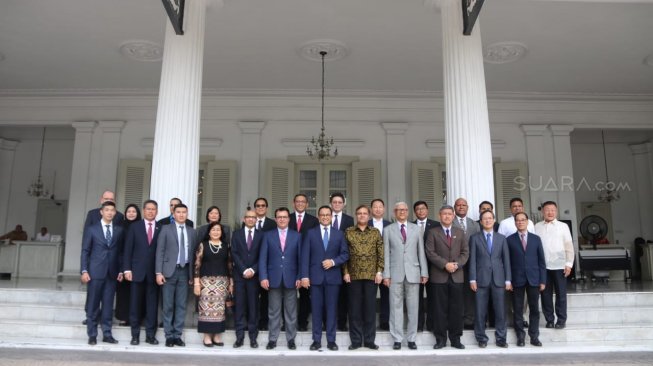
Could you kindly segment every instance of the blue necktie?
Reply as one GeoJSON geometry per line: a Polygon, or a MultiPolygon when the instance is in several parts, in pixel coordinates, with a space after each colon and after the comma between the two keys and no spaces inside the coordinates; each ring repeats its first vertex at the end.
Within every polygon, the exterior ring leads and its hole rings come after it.
{"type": "Polygon", "coordinates": [[[486,237],[487,237],[488,254],[489,252],[491,255],[492,249],[492,235],[488,233],[486,237]]]}
{"type": "Polygon", "coordinates": [[[324,229],[323,241],[323,245],[325,250],[327,249],[329,238],[328,228],[326,226],[324,229]]]}
{"type": "Polygon", "coordinates": [[[179,228],[181,229],[180,232],[180,241],[179,245],[180,255],[180,265],[183,266],[186,264],[186,247],[185,243],[184,226],[180,225],[179,228]]]}
{"type": "Polygon", "coordinates": [[[111,228],[110,230],[111,225],[105,225],[106,227],[105,237],[107,241],[107,246],[110,246],[111,244],[112,235],[111,232],[111,228]]]}

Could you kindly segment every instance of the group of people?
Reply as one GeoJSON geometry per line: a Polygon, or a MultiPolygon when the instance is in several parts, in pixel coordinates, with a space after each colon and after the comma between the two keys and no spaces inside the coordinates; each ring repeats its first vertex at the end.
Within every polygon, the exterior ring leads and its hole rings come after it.
{"type": "Polygon", "coordinates": [[[137,206],[129,204],[124,216],[116,211],[113,192],[103,192],[100,208],[89,211],[84,230],[81,263],[82,282],[88,284],[86,318],[89,344],[97,344],[97,323],[101,324],[103,342],[117,343],[111,333],[113,302],[117,289],[116,316],[124,307],[132,333],[131,345],[140,344],[141,320],[144,324],[147,344],[158,344],[156,337],[159,296],[162,304],[162,315],[166,347],[185,346],[182,335],[190,286],[197,299],[198,327],[206,347],[224,346],[221,336],[225,330],[226,308],[233,296],[236,340],[233,347],[243,347],[246,333],[251,348],[257,348],[259,329],[269,330],[266,349],[275,349],[283,329],[288,349],[294,350],[297,331],[307,331],[310,314],[312,337],[311,350],[320,350],[324,330],[328,350],[337,350],[336,330],[349,330],[350,350],[364,347],[375,350],[377,290],[380,294],[379,328],[389,330],[394,342],[392,349],[401,349],[404,339],[409,349],[416,349],[416,335],[425,328],[436,336],[435,350],[445,347],[448,338],[453,348],[465,348],[460,339],[464,327],[472,324],[478,345],[486,348],[488,340],[485,332],[488,309],[493,309],[497,347],[506,347],[506,293],[512,293],[513,322],[520,347],[525,345],[524,301],[528,298],[530,343],[539,347],[539,297],[542,293],[542,307],[548,328],[564,328],[566,319],[566,280],[573,264],[573,245],[568,227],[557,220],[557,205],[552,201],[542,205],[544,220],[533,227],[518,197],[510,202],[513,215],[497,225],[491,203],[486,201],[480,205],[480,221],[467,218],[467,201],[461,198],[439,209],[439,222],[428,218],[428,205],[423,200],[413,204],[416,221],[408,222],[409,208],[405,202],[394,204],[394,222],[385,220],[385,204],[380,198],[354,209],[355,218],[344,213],[345,197],[340,193],[332,193],[329,204],[317,208],[317,217],[308,214],[308,196],[298,193],[293,200],[294,212],[282,206],[274,211],[274,220],[268,217],[268,201],[260,196],[244,214],[242,227],[232,233],[228,225],[222,225],[218,206],[209,207],[206,216],[207,224],[195,230],[193,222],[187,219],[188,209],[177,197],[170,200],[170,216],[156,222],[158,206],[152,199],[143,203],[143,219],[137,206]],[[404,335],[404,306],[408,325],[404,335]]]}

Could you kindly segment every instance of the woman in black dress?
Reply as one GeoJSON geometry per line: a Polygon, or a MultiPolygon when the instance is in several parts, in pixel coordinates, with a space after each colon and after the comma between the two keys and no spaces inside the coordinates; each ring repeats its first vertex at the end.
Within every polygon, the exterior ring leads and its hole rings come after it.
{"type": "MultiPolygon", "coordinates": [[[[115,317],[120,321],[118,325],[125,326],[129,326],[130,306],[130,282],[124,280],[117,283],[116,294],[115,317]]],[[[141,220],[141,214],[137,204],[129,204],[124,211],[123,232],[126,233],[132,223],[141,220]]],[[[124,242],[120,244],[124,246],[124,242]]]]}
{"type": "Polygon", "coordinates": [[[216,221],[208,225],[208,239],[201,241],[195,254],[194,271],[194,294],[199,297],[198,306],[198,333],[204,333],[203,344],[208,347],[225,345],[220,336],[225,330],[226,297],[233,292],[232,265],[230,247],[222,241],[222,226],[216,221]]]}

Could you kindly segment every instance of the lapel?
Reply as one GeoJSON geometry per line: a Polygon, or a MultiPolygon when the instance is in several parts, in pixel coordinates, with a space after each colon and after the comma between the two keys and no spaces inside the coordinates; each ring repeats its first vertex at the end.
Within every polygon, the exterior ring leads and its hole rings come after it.
{"type": "Polygon", "coordinates": [[[448,248],[446,235],[443,228],[440,228],[436,230],[435,231],[436,234],[445,245],[446,248],[447,246],[448,248]]]}

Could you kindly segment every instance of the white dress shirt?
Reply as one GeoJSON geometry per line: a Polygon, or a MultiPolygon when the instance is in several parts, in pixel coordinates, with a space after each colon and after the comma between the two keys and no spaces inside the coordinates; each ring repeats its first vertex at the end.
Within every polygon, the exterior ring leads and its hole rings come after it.
{"type": "MultiPolygon", "coordinates": [[[[499,226],[498,232],[506,237],[508,237],[518,231],[515,224],[514,216],[511,216],[503,220],[502,220],[499,226]]],[[[527,230],[532,233],[534,232],[534,225],[533,223],[529,218],[528,223],[527,230]]]]}
{"type": "Polygon", "coordinates": [[[547,270],[558,270],[573,266],[574,254],[573,240],[568,225],[555,219],[550,222],[540,221],[535,226],[535,234],[541,237],[547,270]]]}

